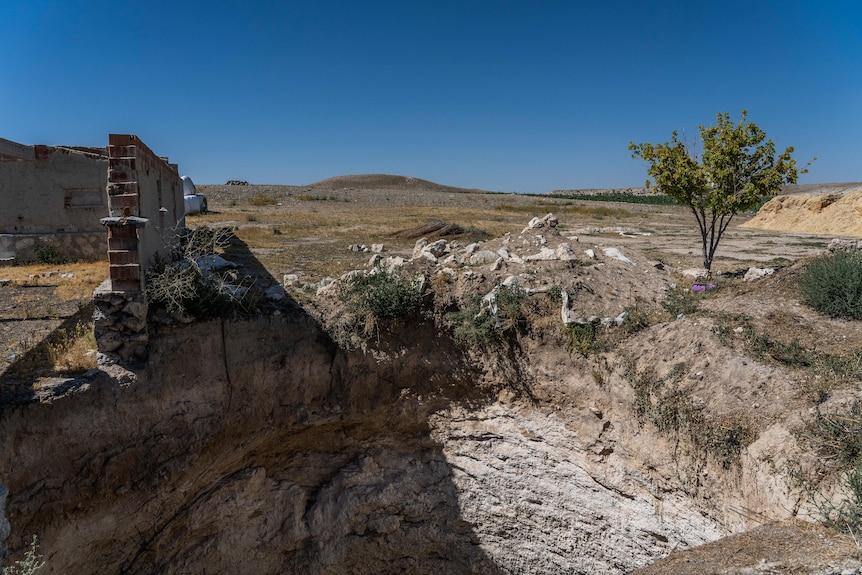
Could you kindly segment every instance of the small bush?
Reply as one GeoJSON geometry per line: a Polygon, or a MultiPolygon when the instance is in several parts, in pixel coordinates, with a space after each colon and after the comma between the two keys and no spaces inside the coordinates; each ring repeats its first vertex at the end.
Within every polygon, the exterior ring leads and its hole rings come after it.
{"type": "Polygon", "coordinates": [[[830,500],[824,499],[815,501],[824,524],[837,530],[848,534],[857,539],[862,532],[862,461],[850,469],[843,472],[840,482],[843,488],[844,499],[839,503],[835,504],[830,500]]]}
{"type": "Polygon", "coordinates": [[[41,241],[37,241],[34,246],[34,252],[38,262],[44,264],[52,264],[57,263],[61,260],[59,254],[56,248],[53,244],[41,241]]]}
{"type": "Polygon", "coordinates": [[[490,306],[488,301],[478,297],[471,303],[456,311],[451,312],[445,315],[445,319],[452,328],[454,341],[462,345],[487,346],[499,340],[505,332],[523,327],[526,319],[525,307],[528,301],[527,292],[517,286],[502,285],[498,287],[490,306]]]}
{"type": "Polygon", "coordinates": [[[190,314],[199,319],[217,317],[233,308],[247,314],[253,312],[260,300],[260,295],[253,285],[253,281],[237,278],[234,272],[221,272],[202,265],[202,258],[214,255],[226,247],[233,235],[231,230],[224,228],[211,228],[203,226],[191,231],[184,239],[176,254],[177,261],[166,263],[157,258],[147,278],[146,291],[147,301],[152,304],[163,305],[169,313],[190,314]]]}
{"type": "Polygon", "coordinates": [[[422,292],[420,285],[412,279],[397,271],[382,271],[372,274],[357,274],[339,285],[338,296],[365,335],[371,335],[380,320],[390,320],[405,317],[414,311],[420,303],[422,292]]]}
{"type": "Polygon", "coordinates": [[[652,311],[643,298],[637,297],[633,305],[627,306],[624,310],[626,316],[621,328],[626,335],[631,335],[652,326],[653,316],[652,311]]]}
{"type": "Polygon", "coordinates": [[[799,279],[798,284],[802,300],[815,310],[830,317],[857,320],[862,319],[862,255],[858,252],[836,252],[836,253],[813,260],[799,279]]]}
{"type": "Polygon", "coordinates": [[[485,347],[489,346],[497,340],[499,334],[496,328],[496,320],[490,311],[481,309],[478,301],[473,304],[445,315],[446,319],[453,327],[453,339],[461,346],[485,347]]]}
{"type": "Polygon", "coordinates": [[[822,414],[818,406],[815,417],[801,434],[801,439],[816,451],[818,465],[813,474],[814,478],[803,476],[799,477],[800,483],[809,493],[820,514],[824,524],[857,538],[862,532],[862,401],[856,400],[847,412],[841,413],[822,414]],[[833,496],[824,494],[820,486],[823,478],[830,475],[837,478],[842,498],[837,503],[833,496]]]}
{"type": "Polygon", "coordinates": [[[591,322],[582,324],[578,323],[571,323],[566,326],[566,333],[569,347],[575,351],[586,357],[598,350],[599,347],[597,339],[598,335],[598,324],[591,322]]]}
{"type": "Polygon", "coordinates": [[[848,468],[856,466],[857,462],[862,463],[862,401],[856,400],[847,413],[823,415],[818,407],[815,412],[815,417],[806,432],[807,436],[813,440],[822,462],[843,468],[848,468]]]}

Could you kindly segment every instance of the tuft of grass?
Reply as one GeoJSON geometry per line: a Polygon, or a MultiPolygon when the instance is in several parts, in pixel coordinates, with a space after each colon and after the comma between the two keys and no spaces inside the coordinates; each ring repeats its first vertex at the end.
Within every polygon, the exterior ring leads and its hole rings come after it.
{"type": "Polygon", "coordinates": [[[276,205],[278,200],[274,197],[264,192],[259,192],[254,195],[248,200],[251,205],[256,206],[263,206],[276,205]]]}
{"type": "Polygon", "coordinates": [[[815,310],[830,317],[857,320],[862,319],[862,253],[856,251],[852,252],[838,252],[815,259],[808,266],[798,281],[799,290],[803,301],[815,310]]]}
{"type": "Polygon", "coordinates": [[[795,471],[795,478],[809,494],[825,525],[851,535],[858,542],[862,532],[862,401],[857,400],[846,412],[823,414],[818,406],[814,417],[800,434],[800,438],[818,455],[816,468],[809,477],[795,471]],[[823,487],[825,477],[832,477],[836,480],[841,497],[837,499],[831,494],[826,493],[823,487]]]}
{"type": "Polygon", "coordinates": [[[661,303],[662,308],[673,318],[679,317],[681,315],[690,315],[698,311],[698,302],[693,292],[687,289],[678,286],[667,290],[665,298],[661,303]]]}
{"type": "Polygon", "coordinates": [[[51,339],[47,345],[48,358],[57,373],[65,375],[78,375],[96,367],[96,355],[97,347],[92,324],[81,322],[69,330],[63,332],[57,337],[51,339]]]}
{"type": "Polygon", "coordinates": [[[680,363],[675,365],[665,378],[659,378],[652,369],[635,374],[630,381],[635,394],[633,410],[638,421],[642,425],[648,422],[654,425],[660,432],[679,439],[686,439],[690,445],[695,458],[709,455],[726,470],[737,463],[742,450],[754,441],[756,435],[753,427],[743,421],[731,418],[709,419],[704,415],[702,407],[695,405],[681,384],[682,379],[688,370],[688,365],[680,363]]]}
{"type": "Polygon", "coordinates": [[[599,345],[598,336],[599,324],[592,322],[582,324],[572,323],[566,326],[566,336],[568,347],[573,350],[586,357],[599,350],[601,346],[599,345]]]}

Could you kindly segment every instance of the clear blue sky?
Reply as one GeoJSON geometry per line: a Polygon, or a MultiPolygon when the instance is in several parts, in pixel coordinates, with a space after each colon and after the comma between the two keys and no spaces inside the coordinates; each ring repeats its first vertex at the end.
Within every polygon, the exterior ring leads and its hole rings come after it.
{"type": "Polygon", "coordinates": [[[712,124],[718,111],[728,111],[735,120],[743,108],[781,149],[792,144],[801,163],[819,157],[801,183],[862,181],[862,1],[854,0],[495,1],[470,0],[222,2],[3,0],[0,30],[4,55],[0,62],[0,137],[28,144],[106,145],[108,132],[133,133],[201,184],[240,178],[255,183],[307,184],[330,176],[359,173],[387,173],[414,176],[446,184],[499,191],[542,192],[564,188],[642,186],[647,168],[627,151],[628,142],[666,142],[674,129],[695,137],[698,124],[712,124]]]}

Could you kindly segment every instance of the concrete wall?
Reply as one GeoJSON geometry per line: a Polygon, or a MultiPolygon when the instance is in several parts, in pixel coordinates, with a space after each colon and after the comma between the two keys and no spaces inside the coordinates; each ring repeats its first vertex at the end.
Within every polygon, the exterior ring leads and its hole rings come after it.
{"type": "Polygon", "coordinates": [[[104,192],[107,180],[108,157],[104,148],[75,148],[40,146],[27,146],[0,139],[0,258],[24,261],[35,259],[39,245],[51,245],[59,257],[73,259],[93,259],[104,258],[106,250],[105,233],[98,220],[106,214],[107,202],[104,192]]]}

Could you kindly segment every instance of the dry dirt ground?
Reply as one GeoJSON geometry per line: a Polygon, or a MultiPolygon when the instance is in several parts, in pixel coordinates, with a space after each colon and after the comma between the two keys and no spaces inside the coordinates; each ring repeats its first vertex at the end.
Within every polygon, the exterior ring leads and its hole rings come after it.
{"type": "MultiPolygon", "coordinates": [[[[596,277],[614,270],[601,304],[612,309],[633,304],[639,297],[653,305],[665,295],[651,292],[652,262],[664,263],[666,277],[686,289],[682,270],[701,267],[699,238],[693,216],[681,207],[577,200],[463,190],[396,176],[337,177],[307,186],[199,186],[209,199],[210,213],[186,218],[188,226],[231,226],[246,250],[234,254],[240,257],[254,256],[247,263],[263,285],[281,282],[284,274],[297,274],[300,284],[311,285],[354,269],[366,269],[371,253],[350,246],[384,245],[384,256],[411,256],[416,238],[397,233],[439,220],[462,227],[463,234],[447,238],[463,245],[482,239],[492,245],[507,233],[517,235],[531,218],[553,213],[559,218],[558,234],[571,240],[579,257],[587,249],[616,248],[639,264],[634,267],[609,263],[596,277]]],[[[738,226],[752,220],[753,214],[738,215],[722,242],[713,267],[719,288],[700,299],[700,306],[716,317],[725,317],[731,332],[742,313],[758,332],[769,333],[786,343],[795,342],[805,348],[845,354],[862,349],[862,329],[859,322],[826,320],[800,304],[795,289],[795,279],[805,259],[822,253],[835,234],[751,229],[738,226]],[[750,266],[778,268],[776,275],[754,282],[743,282],[741,276],[750,266]]],[[[50,336],[78,324],[86,310],[87,295],[106,275],[106,264],[67,264],[47,266],[17,266],[0,268],[0,293],[0,375],[5,383],[14,380],[34,383],[75,371],[50,355],[50,336]]],[[[805,522],[763,529],[744,538],[730,538],[671,557],[643,572],[652,575],[689,573],[785,573],[796,572],[779,566],[795,551],[841,557],[860,554],[851,539],[822,531],[805,522]],[[739,550],[750,548],[757,558],[739,550]]],[[[746,417],[764,424],[776,415],[768,399],[745,402],[746,417]]],[[[812,401],[805,391],[805,374],[791,377],[797,391],[783,391],[794,408],[803,408],[812,401]]],[[[645,358],[662,356],[662,332],[658,332],[651,349],[629,350],[645,358]]],[[[302,305],[315,306],[313,291],[309,289],[290,292],[302,305]]],[[[695,331],[716,321],[687,320],[695,331]]],[[[859,393],[857,381],[843,392],[859,393]]],[[[729,365],[712,365],[712,369],[735,369],[729,365]]],[[[79,372],[89,365],[84,360],[77,368],[79,372]]],[[[817,193],[818,187],[803,192],[817,193]]]]}

